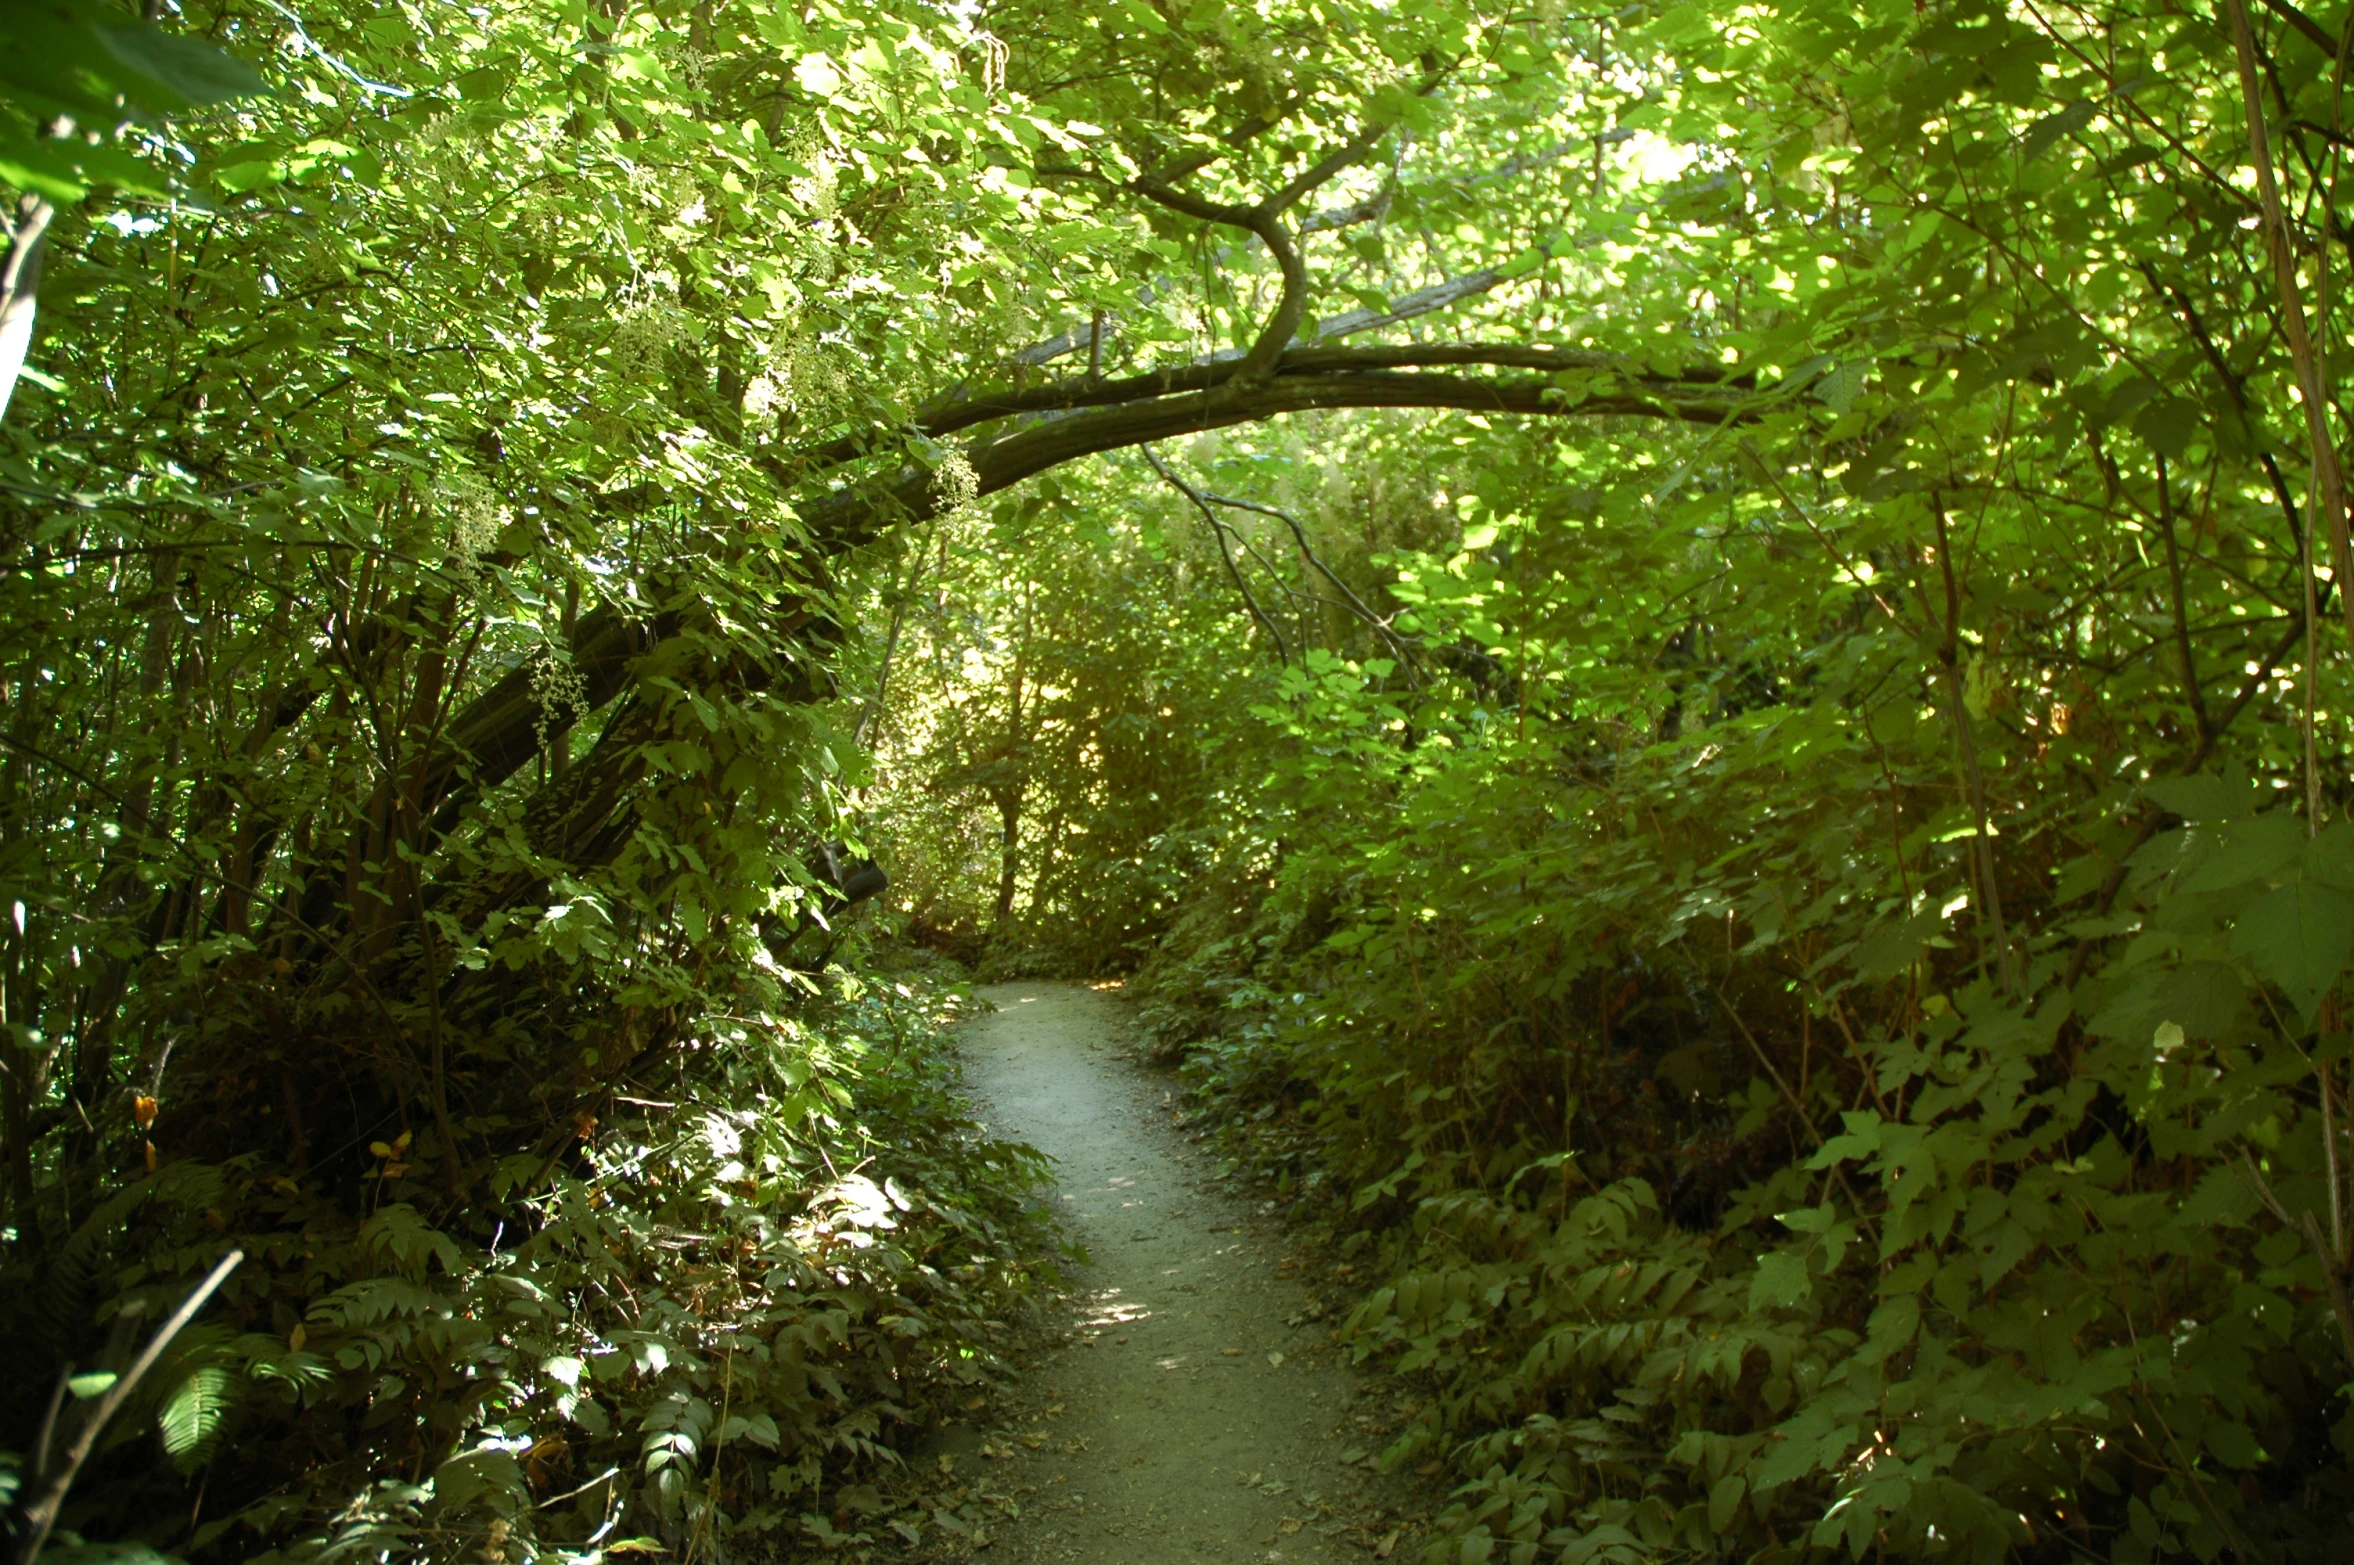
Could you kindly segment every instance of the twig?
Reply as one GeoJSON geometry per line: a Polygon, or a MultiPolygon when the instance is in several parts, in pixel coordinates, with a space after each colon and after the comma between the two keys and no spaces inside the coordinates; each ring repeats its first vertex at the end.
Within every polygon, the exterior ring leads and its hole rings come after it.
{"type": "Polygon", "coordinates": [[[2158,515],[2168,568],[2174,614],[2174,628],[2185,695],[2199,734],[2204,738],[2211,726],[2196,665],[2188,626],[2184,576],[2178,544],[2167,466],[2163,453],[2155,458],[2158,488],[2158,515]]]}
{"type": "Polygon", "coordinates": [[[1946,602],[1945,638],[1938,654],[1944,673],[1974,811],[1978,863],[1985,905],[1999,959],[1999,977],[2005,993],[2016,992],[2014,966],[1998,886],[1984,782],[1966,704],[1965,692],[1958,664],[1959,598],[1946,512],[1941,495],[1932,494],[1932,503],[1946,602]]]}
{"type": "Polygon", "coordinates": [[[1377,633],[1398,655],[1419,683],[1420,667],[1414,648],[1394,631],[1386,619],[1374,613],[1343,579],[1329,568],[1311,546],[1301,523],[1287,513],[1274,507],[1204,491],[1202,498],[1210,503],[1282,520],[1293,534],[1304,559],[1342,595],[1343,606],[1377,633]]]}
{"type": "Polygon", "coordinates": [[[1139,444],[1139,449],[1156,473],[1194,504],[1210,528],[1221,559],[1254,619],[1271,639],[1279,663],[1288,666],[1288,649],[1281,634],[1270,617],[1263,611],[1244,580],[1225,541],[1225,528],[1200,492],[1191,487],[1163,462],[1149,444],[1139,444]]]}
{"type": "MultiPolygon", "coordinates": [[[[2328,523],[2334,578],[2343,581],[2351,575],[2345,484],[2335,447],[2326,424],[2328,403],[2323,362],[2309,331],[2298,281],[2295,251],[2272,162],[2256,69],[2254,40],[2243,0],[2224,0],[2233,36],[2248,130],[2249,151],[2257,176],[2263,221],[2281,306],[2281,322],[2290,347],[2304,414],[2315,487],[2328,523]]],[[[2354,593],[2340,594],[2350,650],[2354,650],[2354,593]]]]}
{"type": "MultiPolygon", "coordinates": [[[[103,1394],[68,1448],[64,1467],[24,1510],[25,1540],[19,1552],[19,1565],[34,1565],[54,1526],[65,1497],[105,1427],[176,1336],[184,1329],[245,1257],[242,1249],[231,1249],[155,1333],[131,1368],[103,1394]]],[[[46,1466],[46,1448],[37,1454],[37,1472],[46,1466]]]]}

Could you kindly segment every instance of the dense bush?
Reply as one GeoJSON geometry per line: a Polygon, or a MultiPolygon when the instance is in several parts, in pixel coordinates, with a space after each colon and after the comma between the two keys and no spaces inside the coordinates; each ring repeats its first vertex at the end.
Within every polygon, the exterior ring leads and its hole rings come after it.
{"type": "Polygon", "coordinates": [[[826,1545],[878,1516],[859,1476],[985,1348],[1039,1243],[1015,1204],[1035,1166],[960,1124],[918,995],[860,988],[830,847],[882,846],[896,882],[879,921],[998,969],[1141,970],[1150,1023],[1232,1125],[1238,1165],[1300,1195],[1385,1276],[1353,1315],[1354,1341],[1426,1380],[1431,1404],[1392,1458],[1452,1461],[1460,1490],[1437,1557],[2323,1558],[2348,1524],[2354,1210],[2343,973],[2354,938],[2346,743],[2354,579],[2343,474],[2345,19],[2291,4],[2006,6],[1971,0],[1485,9],[1448,0],[482,4],[42,1],[0,16],[0,176],[14,194],[0,309],[0,1263],[24,1351],[0,1366],[10,1445],[35,1446],[55,1385],[95,1392],[164,1303],[236,1244],[250,1256],[87,1473],[72,1523],[218,1559],[256,1548],[392,1559],[826,1545]]]}
{"type": "Polygon", "coordinates": [[[2354,1199],[2344,975],[2354,936],[2342,439],[2324,340],[2335,333],[2335,211],[2336,21],[2300,11],[1795,6],[1731,16],[1670,7],[1647,34],[1678,61],[1610,130],[1678,171],[1636,199],[1593,139],[1594,184],[1527,300],[1540,334],[1647,362],[1739,364],[1751,403],[1710,417],[1641,382],[1681,429],[1592,402],[1635,385],[1624,357],[1555,381],[1554,402],[1598,413],[1572,433],[1502,419],[1328,418],[1163,447],[1113,525],[1033,524],[1032,550],[1107,550],[1169,625],[1161,678],[1223,677],[1231,697],[1193,742],[1211,785],[1155,822],[1175,873],[1140,980],[1147,1022],[1229,1129],[1237,1169],[1294,1194],[1382,1279],[1350,1317],[1358,1348],[1425,1380],[1430,1403],[1389,1458],[1444,1459],[1459,1486],[1433,1561],[1731,1558],[2331,1559],[2354,1528],[2354,1199]]]}
{"type": "Polygon", "coordinates": [[[490,1175],[488,1201],[449,1231],[427,1219],[440,1194],[405,1136],[377,1146],[361,1214],[252,1158],[173,1162],[125,1187],[84,1218],[46,1277],[10,1276],[0,1327],[36,1361],[104,1362],[110,1322],[160,1318],[228,1239],[250,1256],[201,1321],[181,1334],[99,1456],[63,1520],[118,1535],[122,1518],[151,1518],[138,1533],[190,1549],[285,1561],[460,1551],[520,1559],[639,1538],[650,1547],[792,1550],[799,1543],[881,1535],[901,1451],[1001,1372],[997,1344],[1052,1250],[1022,1192],[1042,1171],[1035,1153],[980,1137],[946,1092],[956,1068],[943,1052],[955,997],[937,989],[842,980],[840,993],[794,1017],[712,1040],[669,1084],[670,1101],[617,1099],[604,1123],[584,1113],[545,1155],[517,1155],[490,1175]]]}
{"type": "MultiPolygon", "coordinates": [[[[2234,755],[2221,771],[2153,777],[2146,730],[2115,721],[2131,679],[2037,669],[2024,623],[1972,702],[1992,838],[1976,836],[1936,664],[1901,621],[1922,599],[1885,586],[1894,614],[1852,612],[1839,595],[1795,620],[1757,543],[1719,533],[1730,566],[1692,604],[1720,650],[1681,666],[1623,653],[1526,679],[1509,704],[1403,683],[1395,666],[1322,657],[1281,675],[1256,710],[1267,786],[1144,975],[1148,1020],[1232,1125],[1240,1167],[1294,1193],[1387,1276],[1348,1321],[1357,1349],[1425,1379],[1432,1398],[1388,1459],[1445,1455],[1461,1481],[1437,1558],[1801,1557],[1814,1548],[1923,1557],[2326,1558],[2354,1515],[2343,1286],[2346,1038],[2329,995],[2353,944],[2354,831],[2306,832],[2295,770],[2256,721],[2214,745],[2178,738],[2175,753],[2234,755]]],[[[1626,559],[1681,545],[1603,500],[1600,528],[1470,520],[1496,548],[1392,562],[1427,635],[1461,627],[1466,605],[1532,631],[1577,622],[1578,582],[1629,575],[1626,559]],[[1523,570],[1558,597],[1514,596],[1523,570]]],[[[1963,603],[1991,605],[2049,562],[1989,540],[1963,603]]]]}

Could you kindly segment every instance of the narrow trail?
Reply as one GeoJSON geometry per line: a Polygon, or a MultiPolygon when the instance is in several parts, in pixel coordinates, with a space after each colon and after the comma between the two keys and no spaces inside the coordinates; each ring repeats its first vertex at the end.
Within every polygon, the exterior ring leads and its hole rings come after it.
{"type": "Polygon", "coordinates": [[[1057,1210],[1091,1255],[1078,1277],[1066,1345],[1048,1353],[1013,1410],[1008,1435],[966,1438],[978,1457],[1003,1462],[989,1476],[1020,1497],[1020,1515],[997,1532],[990,1557],[1005,1562],[1318,1562],[1411,1556],[1412,1526],[1400,1527],[1398,1487],[1366,1471],[1365,1449],[1380,1444],[1371,1394],[1334,1351],[1323,1309],[1292,1273],[1276,1225],[1212,1186],[1207,1161],[1172,1129],[1169,1087],[1132,1061],[1118,1001],[1078,984],[1019,983],[980,990],[998,1009],[968,1025],[963,1049],[981,1117],[993,1133],[1030,1142],[1058,1162],[1057,1210]]]}

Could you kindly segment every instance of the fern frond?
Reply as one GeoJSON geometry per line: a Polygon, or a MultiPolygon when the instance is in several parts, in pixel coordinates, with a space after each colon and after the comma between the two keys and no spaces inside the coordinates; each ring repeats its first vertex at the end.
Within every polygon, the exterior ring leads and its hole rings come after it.
{"type": "Polygon", "coordinates": [[[105,1266],[106,1247],[155,1191],[158,1176],[149,1175],[116,1192],[91,1210],[74,1231],[51,1264],[41,1307],[55,1356],[70,1356],[65,1350],[87,1331],[99,1298],[99,1277],[105,1266]]]}
{"type": "Polygon", "coordinates": [[[203,1466],[243,1388],[241,1378],[226,1369],[208,1366],[196,1369],[167,1393],[157,1413],[157,1427],[165,1452],[184,1473],[203,1466]]]}

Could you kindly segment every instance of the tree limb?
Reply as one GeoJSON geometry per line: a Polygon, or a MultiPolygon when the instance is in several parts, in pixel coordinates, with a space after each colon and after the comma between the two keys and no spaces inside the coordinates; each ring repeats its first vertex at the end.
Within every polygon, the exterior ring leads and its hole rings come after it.
{"type": "MultiPolygon", "coordinates": [[[[1406,294],[1387,313],[1359,309],[1321,323],[1310,340],[1325,340],[1415,317],[1498,285],[1509,277],[1498,269],[1483,269],[1406,294]]],[[[1385,218],[1396,198],[1398,188],[1392,183],[1374,196],[1350,204],[1324,209],[1301,221],[1295,230],[1298,238],[1345,229],[1385,218]]],[[[1089,329],[1072,329],[1009,354],[1008,364],[1036,367],[1089,348],[1095,337],[1092,322],[1089,329]]],[[[1506,180],[1558,160],[1576,144],[1563,141],[1531,153],[1514,156],[1486,172],[1461,181],[1460,189],[1475,189],[1506,180]]],[[[1151,303],[1157,291],[1149,283],[1139,290],[1138,303],[1151,303]]],[[[1621,139],[1632,132],[1605,133],[1604,140],[1621,139]]],[[[1554,244],[1541,243],[1539,247],[1551,253],[1554,244]]]]}
{"type": "MultiPolygon", "coordinates": [[[[1755,378],[1704,365],[1665,376],[1621,355],[1538,344],[1440,343],[1351,348],[1298,346],[1279,359],[1276,373],[1356,371],[1442,365],[1608,373],[1630,383],[1669,392],[1698,388],[1750,389],[1755,378]]],[[[1239,351],[1230,350],[1186,365],[1108,381],[1074,377],[1027,389],[1009,389],[972,396],[918,420],[914,429],[935,441],[991,421],[1022,415],[1110,407],[1221,387],[1236,379],[1242,361],[1239,351]]],[[[1504,280],[1493,274],[1473,274],[1401,301],[1390,314],[1377,318],[1341,317],[1317,335],[1317,341],[1396,322],[1440,307],[1504,280]],[[1477,280],[1482,284],[1438,297],[1439,291],[1477,280]]],[[[878,436],[871,432],[808,451],[800,468],[777,470],[778,481],[790,483],[809,473],[855,459],[870,450],[878,436]]]]}
{"type": "Polygon", "coordinates": [[[1394,631],[1386,619],[1374,613],[1344,580],[1331,570],[1310,545],[1303,525],[1288,513],[1274,507],[1206,492],[1200,497],[1210,503],[1265,516],[1282,521],[1291,532],[1303,557],[1342,596],[1338,604],[1371,628],[1399,657],[1411,675],[1419,679],[1420,665],[1413,646],[1394,631]]]}
{"type": "MultiPolygon", "coordinates": [[[[2334,578],[2342,581],[2354,572],[2354,546],[2350,546],[2345,483],[2334,442],[2327,426],[2328,396],[2320,346],[2313,340],[2307,325],[2295,250],[2272,161],[2257,78],[2253,35],[2242,0],[2224,0],[2234,40],[2251,158],[2256,170],[2262,219],[2280,304],[2281,321],[2290,349],[2307,428],[2315,497],[2328,529],[2334,578]]],[[[2354,649],[2354,594],[2341,594],[2341,607],[2350,649],[2354,649]]]]}
{"type": "MultiPolygon", "coordinates": [[[[1753,417],[1754,401],[1732,389],[1689,382],[1626,385],[1574,400],[1547,379],[1504,380],[1375,370],[1293,374],[1287,369],[1258,386],[1216,386],[1197,395],[1161,395],[1134,406],[1099,407],[972,444],[967,450],[984,496],[1054,466],[1100,452],[1312,410],[1352,408],[1448,408],[1480,413],[1549,416],[1621,415],[1720,425],[1753,417]]],[[[888,479],[834,491],[802,509],[802,520],[819,547],[838,552],[872,541],[886,526],[928,518],[940,507],[931,470],[910,466],[888,479]]],[[[1498,355],[1524,354],[1532,350],[1499,348],[1498,355]]]]}
{"type": "Polygon", "coordinates": [[[17,218],[4,261],[0,261],[0,418],[4,416],[30,349],[37,308],[37,294],[46,234],[56,210],[46,199],[28,193],[20,199],[17,218]]]}
{"type": "Polygon", "coordinates": [[[1201,493],[1188,484],[1164,463],[1147,443],[1138,448],[1155,472],[1194,505],[1210,530],[1213,542],[1230,577],[1240,593],[1253,619],[1268,634],[1279,663],[1288,666],[1288,652],[1284,639],[1271,618],[1262,610],[1236,565],[1226,541],[1225,529],[1201,493]]]}
{"type": "Polygon", "coordinates": [[[2338,40],[2325,28],[2314,19],[2288,0],[2264,0],[2265,7],[2289,24],[2291,28],[2334,59],[2338,51],[2338,40]]]}
{"type": "MultiPolygon", "coordinates": [[[[1176,189],[1163,178],[1139,178],[1129,188],[1172,210],[1210,222],[1241,228],[1258,236],[1276,260],[1283,278],[1278,304],[1241,361],[1241,379],[1252,383],[1268,377],[1296,336],[1307,311],[1308,277],[1296,244],[1283,223],[1284,214],[1306,196],[1363,159],[1387,136],[1395,121],[1379,116],[1369,119],[1353,136],[1250,208],[1212,202],[1176,189]]],[[[1435,90],[1448,72],[1434,69],[1416,87],[1417,97],[1435,90]]]]}

